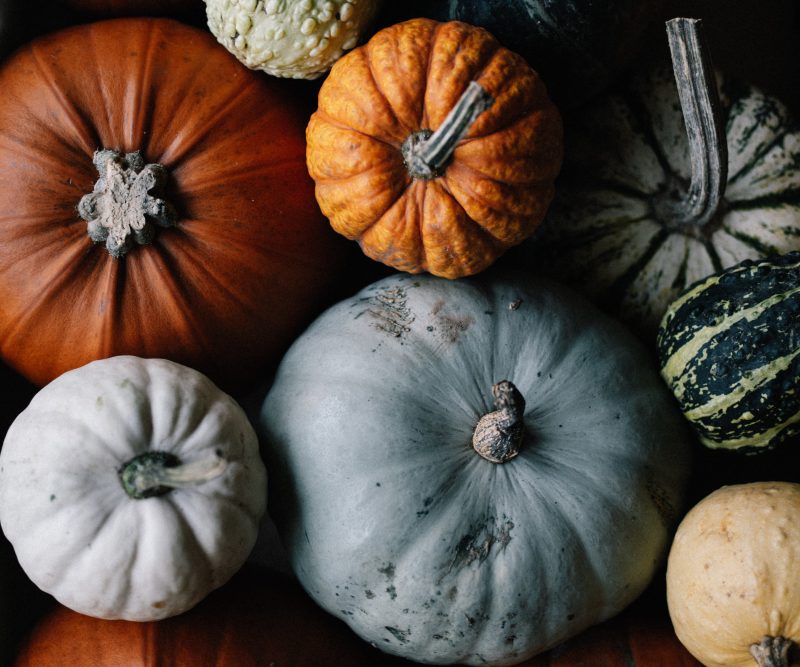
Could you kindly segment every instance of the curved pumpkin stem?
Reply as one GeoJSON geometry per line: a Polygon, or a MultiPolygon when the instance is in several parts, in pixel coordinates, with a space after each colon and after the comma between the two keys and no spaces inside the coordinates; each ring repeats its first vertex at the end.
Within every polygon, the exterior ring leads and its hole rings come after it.
{"type": "Polygon", "coordinates": [[[227,461],[217,454],[215,458],[184,464],[172,453],[161,451],[147,451],[136,456],[123,465],[118,471],[123,488],[130,497],[137,500],[166,494],[174,488],[194,486],[215,478],[222,474],[227,466],[227,461]]]}
{"type": "Polygon", "coordinates": [[[719,96],[710,56],[700,19],[676,18],[667,22],[667,31],[675,78],[688,138],[691,164],[691,182],[687,192],[676,198],[674,192],[659,202],[662,217],[676,221],[677,226],[693,225],[699,227],[709,222],[716,214],[725,191],[728,165],[727,142],[719,96]]]}
{"type": "Polygon", "coordinates": [[[458,143],[468,131],[480,114],[493,105],[494,99],[477,81],[472,81],[436,131],[424,130],[414,133],[403,143],[401,150],[407,168],[412,177],[425,180],[437,177],[442,174],[458,143]]]}
{"type": "Polygon", "coordinates": [[[779,636],[767,636],[762,637],[761,643],[750,645],[750,651],[759,667],[789,667],[789,651],[794,643],[792,640],[779,636]]]}
{"type": "Polygon", "coordinates": [[[514,384],[506,380],[493,384],[492,391],[496,410],[483,416],[479,421],[474,431],[472,440],[473,448],[485,459],[494,463],[503,463],[518,455],[524,435],[524,420],[525,400],[514,384]]]}

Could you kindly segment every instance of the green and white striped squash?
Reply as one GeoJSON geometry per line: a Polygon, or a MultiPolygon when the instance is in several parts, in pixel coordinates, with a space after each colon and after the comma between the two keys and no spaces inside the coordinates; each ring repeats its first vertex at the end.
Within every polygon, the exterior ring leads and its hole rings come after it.
{"type": "Polygon", "coordinates": [[[800,249],[800,133],[792,129],[786,106],[754,88],[723,83],[720,91],[728,156],[728,177],[722,200],[708,221],[685,220],[668,202],[685,194],[691,175],[690,149],[672,72],[665,69],[634,79],[626,90],[599,99],[565,120],[565,162],[555,200],[539,232],[528,242],[524,260],[544,273],[568,283],[649,337],[655,330],[669,303],[694,282],[743,261],[800,249]]]}
{"type": "Polygon", "coordinates": [[[721,273],[710,276],[692,287],[669,307],[658,332],[657,342],[661,374],[674,393],[686,418],[692,423],[706,446],[751,453],[771,448],[800,432],[800,251],[756,261],[746,261],[721,273]]]}

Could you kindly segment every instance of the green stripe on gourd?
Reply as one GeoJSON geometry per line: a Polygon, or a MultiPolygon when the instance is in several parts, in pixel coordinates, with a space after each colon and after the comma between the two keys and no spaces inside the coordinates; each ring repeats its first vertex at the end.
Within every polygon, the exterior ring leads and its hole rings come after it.
{"type": "Polygon", "coordinates": [[[703,442],[707,447],[755,451],[770,448],[800,432],[800,253],[796,252],[755,262],[748,261],[699,282],[672,303],[662,321],[657,341],[662,376],[674,393],[686,418],[693,424],[703,442]]]}

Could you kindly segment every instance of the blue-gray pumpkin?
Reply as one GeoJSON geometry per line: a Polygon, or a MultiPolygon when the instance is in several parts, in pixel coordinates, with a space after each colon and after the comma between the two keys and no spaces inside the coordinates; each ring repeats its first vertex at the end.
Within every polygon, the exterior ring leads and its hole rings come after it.
{"type": "Polygon", "coordinates": [[[320,605],[349,624],[359,635],[390,653],[428,663],[513,664],[542,651],[619,612],[645,588],[665,553],[687,474],[687,435],[684,423],[650,356],[628,332],[569,290],[544,280],[485,274],[478,278],[449,281],[429,276],[394,275],[377,282],[327,311],[296,341],[284,359],[261,411],[260,426],[273,481],[272,512],[296,575],[320,605]]]}

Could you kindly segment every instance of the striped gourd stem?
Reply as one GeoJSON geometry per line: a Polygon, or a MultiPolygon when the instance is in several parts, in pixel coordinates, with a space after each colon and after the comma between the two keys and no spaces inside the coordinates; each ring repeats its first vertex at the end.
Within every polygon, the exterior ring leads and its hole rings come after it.
{"type": "Polygon", "coordinates": [[[721,203],[727,180],[728,157],[726,137],[721,106],[712,64],[700,19],[676,18],[666,23],[674,73],[688,138],[691,164],[691,180],[687,191],[668,190],[655,204],[658,217],[687,232],[691,228],[699,229],[713,219],[721,203]]]}

